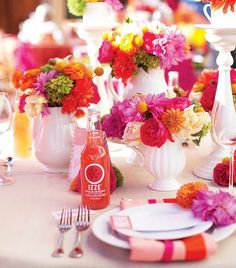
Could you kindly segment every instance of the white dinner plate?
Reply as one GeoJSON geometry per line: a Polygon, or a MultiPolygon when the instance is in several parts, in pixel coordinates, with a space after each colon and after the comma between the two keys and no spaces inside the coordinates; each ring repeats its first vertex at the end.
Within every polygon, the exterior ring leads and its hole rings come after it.
{"type": "MultiPolygon", "coordinates": [[[[108,211],[102,214],[96,218],[92,226],[92,230],[95,236],[100,240],[110,245],[121,248],[128,249],[130,248],[129,243],[124,239],[120,238],[116,235],[114,231],[111,230],[110,223],[110,216],[115,214],[119,212],[120,210],[118,207],[116,208],[108,211]]],[[[224,239],[231,235],[235,230],[236,228],[236,224],[232,224],[224,227],[215,227],[215,229],[210,231],[211,234],[217,243],[224,239]]]]}
{"type": "Polygon", "coordinates": [[[163,240],[174,239],[178,239],[187,237],[201,233],[207,230],[214,224],[210,221],[203,221],[193,216],[191,209],[185,209],[176,204],[164,203],[158,203],[156,204],[148,204],[134,207],[119,211],[119,212],[114,215],[122,215],[129,216],[133,229],[117,229],[116,231],[121,234],[126,236],[133,237],[137,237],[141,238],[163,240]]]}

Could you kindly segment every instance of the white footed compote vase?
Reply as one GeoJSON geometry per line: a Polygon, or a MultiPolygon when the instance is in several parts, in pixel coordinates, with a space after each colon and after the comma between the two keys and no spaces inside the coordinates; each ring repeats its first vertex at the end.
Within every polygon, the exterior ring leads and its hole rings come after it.
{"type": "MultiPolygon", "coordinates": [[[[92,68],[95,68],[100,65],[97,58],[98,56],[98,50],[101,45],[102,41],[102,37],[105,32],[109,31],[117,25],[114,21],[113,12],[110,6],[105,2],[87,2],[85,11],[83,15],[83,19],[82,23],[79,23],[78,28],[78,33],[79,37],[80,37],[86,41],[88,54],[92,68]]],[[[98,105],[102,115],[103,115],[109,112],[111,106],[107,92],[105,87],[104,78],[96,76],[94,79],[94,83],[98,86],[99,94],[101,99],[98,105]]]]}
{"type": "Polygon", "coordinates": [[[215,49],[220,52],[217,58],[217,63],[219,71],[219,75],[214,105],[212,113],[212,135],[213,139],[216,143],[216,147],[214,151],[204,160],[202,164],[194,169],[193,172],[195,175],[203,178],[213,180],[213,170],[216,165],[217,164],[222,161],[223,158],[230,155],[230,146],[220,143],[218,138],[216,136],[215,128],[217,125],[217,135],[221,135],[218,130],[221,129],[222,136],[226,129],[230,134],[234,127],[234,116],[235,118],[234,109],[234,104],[233,102],[231,85],[230,74],[231,65],[233,64],[233,60],[230,52],[234,50],[236,42],[236,28],[232,28],[230,27],[224,28],[212,25],[197,25],[197,27],[201,27],[207,31],[206,37],[207,41],[214,45],[215,49]],[[216,117],[216,110],[218,110],[217,115],[217,120],[216,117]]]}
{"type": "Polygon", "coordinates": [[[52,107],[54,108],[49,108],[50,114],[44,117],[38,117],[35,119],[34,126],[33,134],[35,151],[35,156],[40,163],[43,164],[45,171],[52,173],[67,173],[69,165],[71,153],[73,138],[73,132],[74,122],[70,115],[61,113],[61,107],[52,107]]]}
{"type": "Polygon", "coordinates": [[[176,179],[179,174],[183,171],[185,164],[185,153],[181,142],[177,140],[174,142],[167,140],[164,145],[159,148],[155,147],[146,146],[145,150],[143,151],[136,147],[132,147],[142,158],[146,168],[155,178],[153,182],[149,184],[149,187],[154,190],[161,191],[173,191],[179,189],[180,185],[176,179]]]}

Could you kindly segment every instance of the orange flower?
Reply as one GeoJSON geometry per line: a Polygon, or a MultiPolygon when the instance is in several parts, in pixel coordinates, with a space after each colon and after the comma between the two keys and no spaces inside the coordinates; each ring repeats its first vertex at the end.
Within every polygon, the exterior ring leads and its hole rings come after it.
{"type": "Polygon", "coordinates": [[[23,75],[22,72],[17,70],[17,71],[14,72],[12,78],[12,82],[15,88],[19,88],[20,86],[21,80],[23,75]]]}
{"type": "Polygon", "coordinates": [[[38,69],[34,69],[26,71],[22,77],[20,85],[20,89],[24,91],[25,90],[32,87],[35,82],[37,81],[37,77],[40,72],[40,70],[38,69]]]}
{"type": "Polygon", "coordinates": [[[85,75],[91,78],[92,78],[92,72],[85,67],[86,66],[80,63],[70,63],[64,67],[64,72],[67,76],[68,74],[72,80],[74,80],[83,79],[85,75]]]}
{"type": "Polygon", "coordinates": [[[185,119],[183,111],[180,111],[180,109],[175,109],[171,108],[169,111],[169,109],[162,113],[161,116],[161,120],[165,125],[168,129],[170,133],[174,133],[180,131],[183,126],[185,119]]]}
{"type": "Polygon", "coordinates": [[[179,189],[177,193],[176,200],[177,204],[185,208],[191,208],[193,200],[194,199],[196,198],[197,194],[200,190],[208,190],[208,185],[202,182],[200,182],[196,181],[198,182],[193,182],[185,184],[179,189]]]}

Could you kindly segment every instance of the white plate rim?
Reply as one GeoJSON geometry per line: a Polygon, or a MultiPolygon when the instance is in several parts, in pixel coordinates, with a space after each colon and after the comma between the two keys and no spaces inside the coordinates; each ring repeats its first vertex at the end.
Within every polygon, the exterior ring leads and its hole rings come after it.
{"type": "MultiPolygon", "coordinates": [[[[109,220],[110,216],[119,211],[120,211],[119,207],[116,207],[112,209],[105,212],[97,217],[94,221],[92,225],[92,231],[95,237],[99,240],[107,244],[120,248],[126,249],[130,249],[129,243],[128,242],[112,233],[110,229],[109,220]]],[[[236,224],[232,224],[224,227],[216,227],[213,233],[211,233],[214,239],[217,243],[225,239],[231,235],[233,234],[236,229],[236,224]]]]}

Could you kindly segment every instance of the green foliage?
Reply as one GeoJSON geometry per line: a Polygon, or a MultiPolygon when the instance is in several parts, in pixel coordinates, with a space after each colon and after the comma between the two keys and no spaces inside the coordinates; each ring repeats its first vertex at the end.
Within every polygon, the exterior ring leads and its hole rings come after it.
{"type": "Polygon", "coordinates": [[[40,71],[45,73],[51,71],[53,68],[54,67],[50,64],[45,64],[47,65],[43,65],[40,69],[40,71]]]}
{"type": "Polygon", "coordinates": [[[70,13],[75,16],[82,16],[84,12],[84,10],[86,6],[86,0],[67,0],[67,6],[70,13]]]}
{"type": "Polygon", "coordinates": [[[115,166],[113,164],[113,170],[114,168],[115,175],[117,179],[117,184],[116,182],[117,187],[119,187],[123,185],[124,177],[120,170],[115,166]]]}
{"type": "Polygon", "coordinates": [[[194,137],[195,137],[197,138],[193,140],[194,143],[199,146],[202,138],[207,135],[211,127],[211,124],[206,124],[208,125],[204,125],[202,129],[198,132],[194,134],[191,135],[194,137]]]}
{"type": "Polygon", "coordinates": [[[62,74],[47,82],[45,86],[45,90],[47,94],[49,102],[51,107],[57,106],[61,104],[61,102],[65,95],[69,94],[73,86],[73,81],[67,76],[63,74],[62,74]]]}
{"type": "Polygon", "coordinates": [[[142,51],[134,56],[134,62],[138,67],[142,67],[147,73],[149,69],[154,69],[158,67],[160,63],[160,62],[159,58],[154,55],[151,55],[142,50],[142,51]]]}

